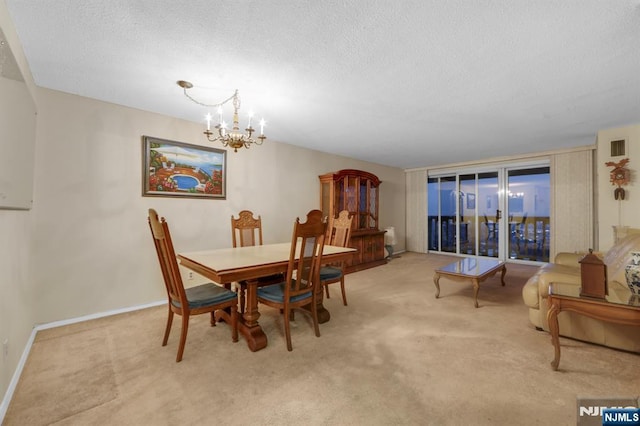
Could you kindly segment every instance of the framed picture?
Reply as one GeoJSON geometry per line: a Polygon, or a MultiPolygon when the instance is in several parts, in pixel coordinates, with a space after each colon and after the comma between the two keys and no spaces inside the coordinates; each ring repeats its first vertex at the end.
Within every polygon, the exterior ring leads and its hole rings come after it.
{"type": "Polygon", "coordinates": [[[156,138],[148,136],[143,136],[143,196],[155,196],[184,197],[210,199],[226,199],[226,150],[217,149],[156,138]]]}
{"type": "Polygon", "coordinates": [[[476,198],[475,194],[471,193],[467,193],[466,202],[467,206],[467,209],[475,209],[476,205],[476,198]]]}

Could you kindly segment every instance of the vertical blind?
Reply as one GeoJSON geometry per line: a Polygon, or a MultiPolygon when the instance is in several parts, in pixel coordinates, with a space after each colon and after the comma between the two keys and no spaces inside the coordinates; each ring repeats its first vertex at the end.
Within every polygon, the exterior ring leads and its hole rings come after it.
{"type": "Polygon", "coordinates": [[[552,197],[551,216],[552,230],[551,253],[581,251],[594,247],[593,182],[593,150],[587,150],[553,155],[551,159],[551,189],[552,197]]]}
{"type": "Polygon", "coordinates": [[[427,253],[427,200],[426,196],[427,180],[427,170],[417,170],[406,172],[406,224],[407,228],[406,233],[406,250],[423,253],[427,253]]]}

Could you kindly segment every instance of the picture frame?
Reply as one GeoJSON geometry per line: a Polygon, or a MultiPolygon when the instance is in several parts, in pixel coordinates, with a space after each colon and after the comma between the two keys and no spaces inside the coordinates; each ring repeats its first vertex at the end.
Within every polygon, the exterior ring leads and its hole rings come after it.
{"type": "Polygon", "coordinates": [[[475,209],[476,207],[476,195],[473,193],[467,193],[466,199],[467,209],[475,209]]]}
{"type": "Polygon", "coordinates": [[[226,150],[206,147],[148,136],[142,136],[143,151],[142,178],[142,196],[153,196],[210,199],[226,199],[226,150]]]}

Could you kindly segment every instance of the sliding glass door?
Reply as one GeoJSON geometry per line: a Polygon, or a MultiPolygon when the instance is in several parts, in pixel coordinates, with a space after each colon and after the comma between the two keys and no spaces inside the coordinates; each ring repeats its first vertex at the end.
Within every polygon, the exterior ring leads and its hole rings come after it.
{"type": "Polygon", "coordinates": [[[508,170],[507,188],[509,237],[508,246],[509,258],[516,259],[548,262],[549,258],[550,234],[550,182],[549,167],[508,170]]]}
{"type": "Polygon", "coordinates": [[[478,173],[478,189],[477,194],[480,201],[478,209],[478,219],[480,231],[479,249],[478,254],[484,256],[498,258],[500,253],[500,222],[502,218],[500,204],[501,202],[500,197],[499,172],[497,171],[478,173]]]}
{"type": "Polygon", "coordinates": [[[427,184],[428,250],[465,255],[476,255],[504,259],[508,258],[521,260],[548,261],[550,232],[549,219],[549,209],[550,190],[549,167],[506,168],[477,172],[464,171],[447,173],[440,176],[429,176],[427,184]]]}

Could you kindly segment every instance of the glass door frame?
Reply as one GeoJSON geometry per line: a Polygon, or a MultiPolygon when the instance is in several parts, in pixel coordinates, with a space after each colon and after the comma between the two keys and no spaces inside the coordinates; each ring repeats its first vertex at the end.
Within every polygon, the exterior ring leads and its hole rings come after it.
{"type": "MultiPolygon", "coordinates": [[[[426,188],[428,192],[431,179],[455,178],[455,193],[460,196],[460,176],[475,174],[476,207],[474,213],[474,239],[475,245],[474,254],[461,253],[460,248],[460,227],[461,223],[460,200],[456,203],[455,214],[456,221],[455,236],[455,252],[442,251],[442,205],[438,204],[438,249],[431,249],[430,236],[431,225],[429,221],[429,194],[427,194],[427,252],[431,251],[446,254],[451,254],[461,256],[475,256],[526,264],[541,264],[537,261],[515,259],[511,258],[509,252],[510,232],[508,200],[508,171],[513,170],[543,167],[550,167],[550,159],[535,159],[535,160],[504,163],[474,167],[464,167],[436,170],[427,173],[426,188]],[[498,251],[497,256],[480,255],[481,222],[479,212],[478,203],[483,201],[478,198],[479,175],[485,173],[497,173],[497,187],[496,191],[497,203],[496,210],[500,211],[500,219],[497,219],[497,227],[498,239],[497,243],[498,251]]],[[[439,200],[440,195],[436,195],[439,200]]]]}

